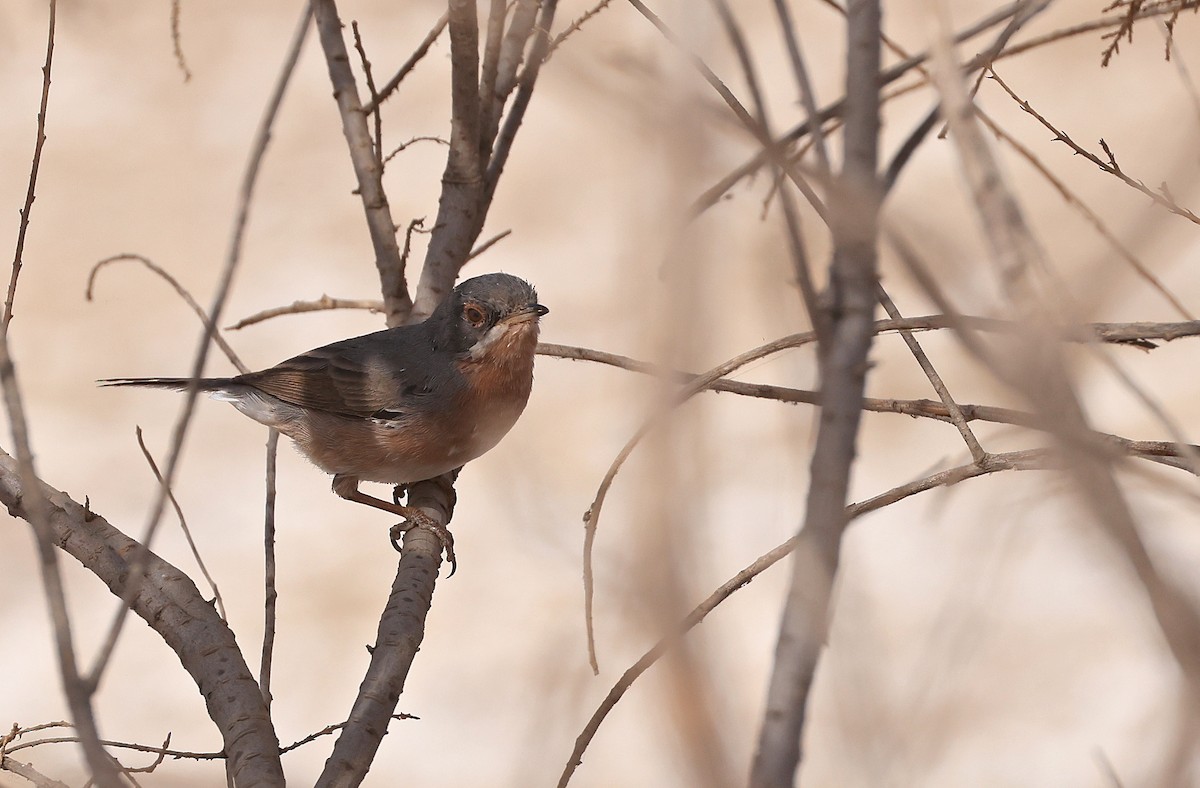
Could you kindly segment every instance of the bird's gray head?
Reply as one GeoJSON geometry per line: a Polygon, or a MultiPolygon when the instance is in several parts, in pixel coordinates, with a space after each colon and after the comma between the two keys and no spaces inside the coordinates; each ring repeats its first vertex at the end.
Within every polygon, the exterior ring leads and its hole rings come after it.
{"type": "Polygon", "coordinates": [[[538,303],[536,289],[523,279],[504,273],[491,273],[465,280],[456,286],[448,298],[437,307],[430,319],[434,325],[439,346],[447,347],[459,353],[471,352],[474,356],[484,353],[512,329],[532,327],[535,338],[538,319],[550,310],[538,303]]]}

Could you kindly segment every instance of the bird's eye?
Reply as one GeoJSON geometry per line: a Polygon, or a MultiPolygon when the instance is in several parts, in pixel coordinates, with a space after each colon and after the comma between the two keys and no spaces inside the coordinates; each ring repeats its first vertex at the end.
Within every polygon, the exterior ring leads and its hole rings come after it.
{"type": "Polygon", "coordinates": [[[487,317],[485,312],[482,308],[475,304],[467,304],[463,310],[463,314],[466,320],[473,326],[477,328],[484,325],[487,317]]]}

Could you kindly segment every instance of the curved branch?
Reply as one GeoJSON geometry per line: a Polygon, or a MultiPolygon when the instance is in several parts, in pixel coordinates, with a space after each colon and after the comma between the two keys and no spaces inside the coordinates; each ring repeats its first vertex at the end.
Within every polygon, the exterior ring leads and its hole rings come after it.
{"type": "MultiPolygon", "coordinates": [[[[222,734],[230,774],[238,785],[283,785],[284,780],[279,755],[279,743],[257,685],[244,660],[231,630],[185,574],[152,552],[146,551],[143,570],[129,605],[175,651],[184,669],[191,675],[206,702],[208,712],[222,734]]],[[[48,523],[55,544],[103,581],[114,595],[122,597],[130,591],[132,566],[125,557],[137,554],[141,546],[105,520],[64,493],[39,481],[37,495],[44,498],[48,523]]],[[[36,497],[34,491],[23,489],[14,460],[0,450],[0,500],[14,516],[30,519],[26,501],[36,497]]]]}

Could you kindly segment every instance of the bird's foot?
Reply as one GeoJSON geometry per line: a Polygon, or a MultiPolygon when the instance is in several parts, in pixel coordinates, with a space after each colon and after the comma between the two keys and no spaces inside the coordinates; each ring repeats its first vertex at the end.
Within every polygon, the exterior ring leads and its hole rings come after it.
{"type": "Polygon", "coordinates": [[[402,535],[408,531],[416,528],[429,531],[438,539],[445,554],[446,561],[451,565],[451,571],[447,577],[453,576],[457,568],[453,537],[448,529],[418,509],[410,509],[406,516],[406,520],[393,526],[390,530],[389,535],[392,545],[398,552],[402,552],[400,541],[402,535]]]}
{"type": "Polygon", "coordinates": [[[403,505],[403,501],[409,490],[409,485],[405,483],[406,484],[398,484],[394,486],[392,495],[393,501],[396,505],[403,505]]]}

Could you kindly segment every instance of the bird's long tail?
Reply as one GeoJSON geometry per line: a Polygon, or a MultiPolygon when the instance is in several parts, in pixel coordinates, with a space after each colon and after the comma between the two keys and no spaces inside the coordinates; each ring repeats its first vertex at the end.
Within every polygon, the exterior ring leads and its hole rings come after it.
{"type": "MultiPolygon", "coordinates": [[[[98,380],[97,383],[103,386],[132,386],[165,389],[180,391],[187,390],[194,380],[190,378],[177,378],[157,377],[155,378],[126,378],[104,379],[98,380]]],[[[199,391],[208,392],[222,390],[232,382],[232,378],[202,378],[197,381],[199,391]]]]}

